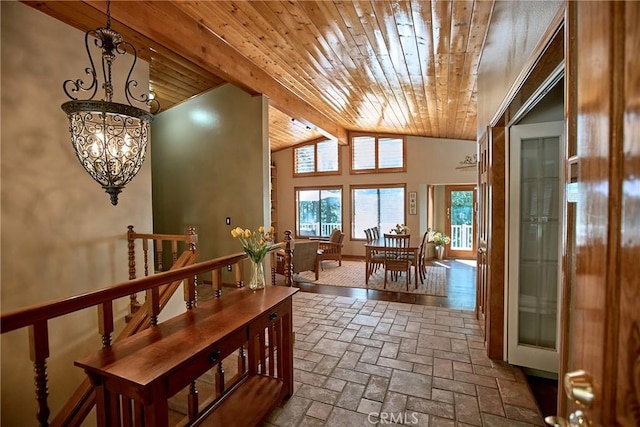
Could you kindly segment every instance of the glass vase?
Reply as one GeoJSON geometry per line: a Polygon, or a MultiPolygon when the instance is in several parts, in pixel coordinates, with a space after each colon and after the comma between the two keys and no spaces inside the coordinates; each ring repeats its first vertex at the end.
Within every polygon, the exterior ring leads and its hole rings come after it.
{"type": "Polygon", "coordinates": [[[265,280],[264,269],[262,261],[258,262],[251,260],[251,277],[249,283],[249,288],[254,291],[265,288],[265,280]]]}
{"type": "Polygon", "coordinates": [[[435,249],[435,251],[437,259],[442,260],[444,255],[444,246],[436,246],[435,249]]]}

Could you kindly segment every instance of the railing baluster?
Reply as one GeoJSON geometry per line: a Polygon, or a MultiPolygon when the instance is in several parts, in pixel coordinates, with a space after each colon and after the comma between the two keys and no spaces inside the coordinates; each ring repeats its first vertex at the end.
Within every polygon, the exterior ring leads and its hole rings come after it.
{"type": "Polygon", "coordinates": [[[149,245],[148,243],[148,239],[144,238],[142,242],[143,247],[144,259],[144,274],[146,278],[149,274],[148,252],[149,245]]]}
{"type": "Polygon", "coordinates": [[[235,278],[237,287],[240,288],[244,287],[244,264],[242,263],[238,263],[234,265],[235,278]]]}
{"type": "Polygon", "coordinates": [[[171,242],[172,258],[172,264],[176,262],[177,260],[177,254],[178,250],[177,245],[178,242],[176,240],[172,240],[171,242]]]}
{"type": "Polygon", "coordinates": [[[186,305],[187,310],[191,310],[195,305],[197,301],[197,294],[195,280],[195,276],[193,277],[189,277],[183,284],[184,294],[184,298],[186,305]]]}
{"type": "Polygon", "coordinates": [[[212,290],[214,294],[215,297],[218,298],[222,296],[222,272],[220,269],[216,269],[211,272],[212,276],[212,290]]]}
{"type": "Polygon", "coordinates": [[[292,234],[290,230],[285,230],[284,235],[285,233],[284,243],[285,241],[285,253],[284,262],[285,266],[284,270],[285,282],[285,286],[292,287],[293,268],[292,263],[293,246],[293,241],[291,235],[292,234]]]}
{"type": "Polygon", "coordinates": [[[102,347],[109,347],[111,344],[111,334],[113,333],[114,329],[113,308],[112,301],[109,301],[102,304],[98,305],[98,328],[101,335],[102,343],[102,347]]]}
{"type": "Polygon", "coordinates": [[[196,250],[197,240],[197,236],[195,227],[191,226],[188,226],[187,229],[187,242],[189,245],[189,250],[193,252],[196,250]]]}
{"type": "Polygon", "coordinates": [[[148,314],[150,318],[150,324],[153,326],[157,326],[158,322],[158,317],[160,309],[159,287],[154,287],[146,291],[146,297],[148,314]]]}
{"type": "MultiPolygon", "coordinates": [[[[127,233],[128,258],[129,276],[129,280],[132,280],[136,278],[135,248],[135,234],[133,225],[129,225],[127,233]]],[[[129,313],[132,314],[136,312],[139,309],[140,305],[137,299],[137,294],[130,294],[130,309],[129,313]]]]}
{"type": "Polygon", "coordinates": [[[160,272],[164,271],[163,264],[163,242],[160,238],[155,240],[156,260],[156,272],[160,272]]]}
{"type": "Polygon", "coordinates": [[[46,320],[44,321],[38,321],[29,327],[30,356],[34,366],[35,378],[35,390],[38,407],[36,416],[40,426],[48,426],[50,411],[47,400],[48,396],[47,359],[49,355],[48,325],[46,320]]]}

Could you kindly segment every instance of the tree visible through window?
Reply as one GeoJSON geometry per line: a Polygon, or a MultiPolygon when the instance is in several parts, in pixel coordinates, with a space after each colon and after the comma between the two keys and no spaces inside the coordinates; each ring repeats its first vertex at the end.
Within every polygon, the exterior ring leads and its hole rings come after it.
{"type": "Polygon", "coordinates": [[[382,234],[389,231],[398,224],[405,224],[405,186],[382,186],[380,187],[352,187],[351,191],[352,195],[352,236],[357,239],[365,239],[365,234],[363,230],[377,226],[382,234]]]}
{"type": "Polygon", "coordinates": [[[342,229],[342,188],[328,188],[299,188],[295,190],[296,196],[296,235],[302,237],[328,237],[334,228],[342,229]]]}

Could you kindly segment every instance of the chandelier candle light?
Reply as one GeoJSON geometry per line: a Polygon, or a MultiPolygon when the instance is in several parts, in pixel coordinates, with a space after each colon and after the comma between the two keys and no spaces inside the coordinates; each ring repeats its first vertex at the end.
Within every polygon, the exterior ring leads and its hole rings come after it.
{"type": "Polygon", "coordinates": [[[264,258],[269,251],[278,247],[282,247],[284,243],[273,243],[273,235],[275,230],[273,226],[266,231],[264,226],[260,226],[256,232],[253,232],[249,229],[243,229],[239,227],[231,230],[231,235],[235,238],[239,239],[243,247],[244,252],[248,255],[252,265],[251,271],[252,275],[249,284],[250,289],[255,290],[261,289],[265,287],[265,280],[263,262],[264,258]]]}
{"type": "Polygon", "coordinates": [[[117,205],[118,195],[139,171],[144,161],[149,138],[149,130],[153,115],[159,111],[160,106],[153,96],[145,93],[136,98],[130,90],[138,84],[131,76],[137,60],[137,54],[133,45],[124,41],[122,35],[111,29],[110,2],[107,0],[107,19],[106,26],[85,32],[85,45],[90,64],[85,70],[91,80],[87,85],[82,79],[66,80],[63,84],[63,91],[71,99],[60,106],[69,118],[71,138],[77,157],[84,168],[105,190],[110,196],[112,205],[117,205]],[[112,66],[117,54],[121,55],[132,54],[133,60],[124,87],[124,95],[128,104],[111,102],[114,91],[111,79],[112,75],[112,66]],[[101,60],[104,95],[103,100],[94,100],[99,84],[95,65],[89,46],[90,38],[94,38],[95,46],[103,51],[101,60]],[[89,93],[88,99],[80,100],[76,96],[80,91],[89,93]],[[151,108],[152,112],[134,106],[133,102],[151,108]]]}

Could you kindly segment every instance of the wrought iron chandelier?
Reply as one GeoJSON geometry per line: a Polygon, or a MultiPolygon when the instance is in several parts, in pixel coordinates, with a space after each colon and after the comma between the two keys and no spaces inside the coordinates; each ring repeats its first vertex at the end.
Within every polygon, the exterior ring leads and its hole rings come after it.
{"type": "Polygon", "coordinates": [[[139,171],[144,161],[149,138],[150,122],[161,107],[155,98],[146,93],[136,97],[131,90],[139,84],[131,76],[137,60],[137,53],[133,45],[124,41],[122,35],[111,29],[110,1],[107,0],[106,14],[107,18],[106,26],[87,31],[85,35],[85,45],[90,64],[84,71],[92,78],[88,85],[82,79],[66,80],[63,84],[63,91],[72,100],[63,103],[61,107],[68,116],[72,143],[79,161],[92,178],[100,184],[110,196],[112,205],[117,205],[118,195],[139,171]],[[133,61],[124,85],[124,95],[129,105],[112,102],[114,90],[111,79],[112,65],[117,55],[125,55],[127,52],[133,56],[133,61]],[[95,47],[102,50],[101,59],[104,96],[103,100],[94,100],[99,86],[98,76],[89,46],[90,38],[94,38],[95,47]],[[88,99],[79,100],[76,95],[80,92],[88,93],[88,99]],[[150,108],[151,112],[134,106],[133,102],[150,108]]]}

